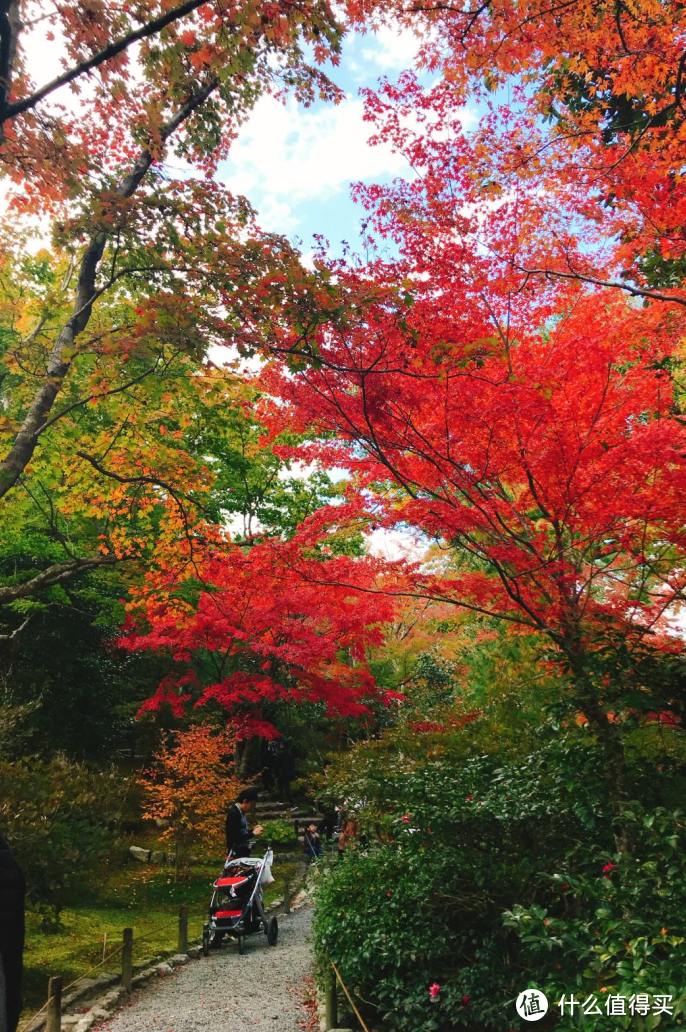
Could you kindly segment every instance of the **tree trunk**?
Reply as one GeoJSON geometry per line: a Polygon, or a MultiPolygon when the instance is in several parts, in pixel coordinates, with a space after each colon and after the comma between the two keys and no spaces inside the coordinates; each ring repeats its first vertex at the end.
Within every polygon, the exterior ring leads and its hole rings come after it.
{"type": "Polygon", "coordinates": [[[572,673],[577,690],[577,696],[580,707],[598,734],[607,758],[607,775],[612,806],[616,821],[614,834],[616,850],[620,853],[629,853],[631,849],[631,836],[622,818],[628,801],[628,769],[623,740],[618,726],[612,722],[599,699],[587,670],[586,655],[582,645],[577,638],[570,647],[564,650],[569,660],[572,673]]]}
{"type": "MultiPolygon", "coordinates": [[[[94,302],[99,295],[96,282],[100,264],[108,239],[105,232],[96,232],[91,238],[81,258],[72,315],[59,334],[52,346],[45,376],[28,408],[24,421],[7,454],[0,462],[0,498],[4,497],[14,486],[32,458],[38,443],[40,433],[48,419],[55,401],[62,389],[73,360],[73,344],[89,323],[94,302]]],[[[217,86],[217,80],[212,79],[199,89],[180,106],[176,113],[160,131],[160,138],[164,143],[179,129],[193,112],[205,102],[217,86]]],[[[144,179],[154,160],[151,150],[143,149],[114,192],[121,198],[130,198],[144,179]]]]}
{"type": "Polygon", "coordinates": [[[0,146],[4,141],[4,127],[7,116],[18,37],[22,27],[19,11],[19,0],[0,0],[0,146]]]}
{"type": "Polygon", "coordinates": [[[261,768],[260,759],[260,739],[255,737],[250,739],[237,742],[236,749],[236,773],[241,781],[245,781],[249,780],[260,772],[261,768]]]}

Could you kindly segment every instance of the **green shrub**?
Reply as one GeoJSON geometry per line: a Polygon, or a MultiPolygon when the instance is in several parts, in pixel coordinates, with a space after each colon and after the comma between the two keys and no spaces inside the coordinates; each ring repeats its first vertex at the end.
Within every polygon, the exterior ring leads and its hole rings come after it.
{"type": "Polygon", "coordinates": [[[262,825],[263,829],[262,838],[265,842],[269,841],[283,845],[297,844],[297,837],[293,823],[286,820],[279,819],[268,821],[262,825]]]}
{"type": "MultiPolygon", "coordinates": [[[[677,1017],[686,1006],[684,970],[686,925],[686,839],[682,818],[654,805],[662,774],[636,769],[634,785],[651,805],[624,813],[623,823],[633,844],[632,858],[615,855],[614,821],[603,754],[588,731],[547,734],[543,728],[540,749],[516,761],[486,755],[459,761],[439,754],[386,757],[381,770],[371,757],[366,771],[359,763],[349,788],[368,840],[324,871],[317,889],[315,931],[317,955],[335,960],[344,979],[369,1009],[370,1019],[395,1032],[443,1032],[460,1029],[500,1032],[520,1024],[513,1004],[520,991],[533,985],[547,992],[553,1012],[562,994],[607,991],[622,995],[645,992],[673,995],[677,1017]],[[441,988],[433,998],[428,991],[434,983],[441,988]]],[[[584,1029],[622,1028],[622,1018],[584,1018],[584,1029]]],[[[652,1028],[661,1020],[656,1015],[644,1020],[627,1015],[632,1028],[652,1028]]],[[[578,1027],[567,1015],[556,1027],[578,1027]]]]}
{"type": "MultiPolygon", "coordinates": [[[[530,969],[542,971],[537,985],[554,1001],[573,992],[582,1001],[593,993],[602,1001],[609,993],[629,998],[634,994],[671,995],[674,1018],[664,1017],[666,1025],[683,1024],[686,1012],[686,817],[680,813],[671,813],[661,808],[648,815],[636,807],[623,816],[632,838],[632,855],[603,853],[589,848],[563,870],[546,876],[558,894],[551,906],[518,906],[505,915],[504,924],[515,931],[522,946],[522,955],[530,969]]],[[[619,1017],[587,1016],[583,1028],[590,1030],[629,1027],[640,1030],[658,1027],[655,1016],[627,1015],[623,1023],[619,1017]]]]}
{"type": "Polygon", "coordinates": [[[61,911],[88,879],[102,877],[102,866],[115,842],[114,831],[123,799],[121,778],[113,772],[91,771],[88,767],[58,755],[49,761],[33,758],[13,762],[0,760],[0,828],[7,836],[26,874],[28,903],[31,909],[41,914],[44,931],[59,929],[61,911]]]}

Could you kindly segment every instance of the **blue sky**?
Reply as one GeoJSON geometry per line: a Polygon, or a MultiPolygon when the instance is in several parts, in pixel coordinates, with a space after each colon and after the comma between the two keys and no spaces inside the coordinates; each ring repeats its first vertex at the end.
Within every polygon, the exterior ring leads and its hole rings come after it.
{"type": "Polygon", "coordinates": [[[386,147],[370,147],[366,142],[374,129],[363,121],[363,103],[358,93],[362,86],[375,86],[382,75],[394,80],[403,69],[411,67],[419,44],[410,32],[397,33],[387,28],[376,34],[351,34],[344,40],[341,64],[329,70],[331,78],[345,91],[345,100],[336,105],[319,102],[306,109],[290,98],[285,105],[269,96],[261,100],[233,146],[231,158],[220,167],[220,177],[234,192],[244,194],[258,210],[262,227],[300,242],[304,256],[312,250],[312,234],[319,233],[330,239],[332,252],[339,253],[341,239],[357,246],[362,210],[350,200],[350,184],[355,181],[383,182],[410,171],[405,161],[386,147]]]}

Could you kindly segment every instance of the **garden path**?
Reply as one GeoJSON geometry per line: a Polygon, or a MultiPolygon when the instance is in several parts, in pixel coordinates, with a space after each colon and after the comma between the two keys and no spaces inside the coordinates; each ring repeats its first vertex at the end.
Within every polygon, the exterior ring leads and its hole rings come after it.
{"type": "Polygon", "coordinates": [[[305,1015],[302,998],[303,980],[311,972],[312,960],[307,935],[311,925],[312,911],[309,904],[287,916],[279,916],[279,939],[275,948],[268,947],[264,935],[256,934],[246,938],[244,955],[240,956],[236,945],[231,943],[211,952],[209,956],[176,969],[173,974],[156,979],[154,985],[136,992],[131,1002],[99,1028],[104,1032],[252,1032],[256,1029],[272,1032],[300,1032],[305,1015]]]}

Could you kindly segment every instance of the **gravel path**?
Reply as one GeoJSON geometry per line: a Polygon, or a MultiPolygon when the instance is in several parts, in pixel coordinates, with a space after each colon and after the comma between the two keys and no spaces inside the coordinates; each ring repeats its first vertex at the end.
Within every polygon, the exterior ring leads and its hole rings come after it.
{"type": "Polygon", "coordinates": [[[114,1018],[100,1026],[103,1032],[247,1032],[257,1028],[273,1032],[299,1032],[304,1015],[301,992],[304,977],[311,972],[311,953],[306,938],[311,922],[312,910],[308,905],[288,916],[279,916],[279,939],[275,948],[268,947],[263,933],[245,937],[245,955],[239,956],[235,942],[224,945],[204,958],[177,969],[172,975],[161,977],[152,985],[135,993],[132,1003],[122,1009],[114,1018]]]}

